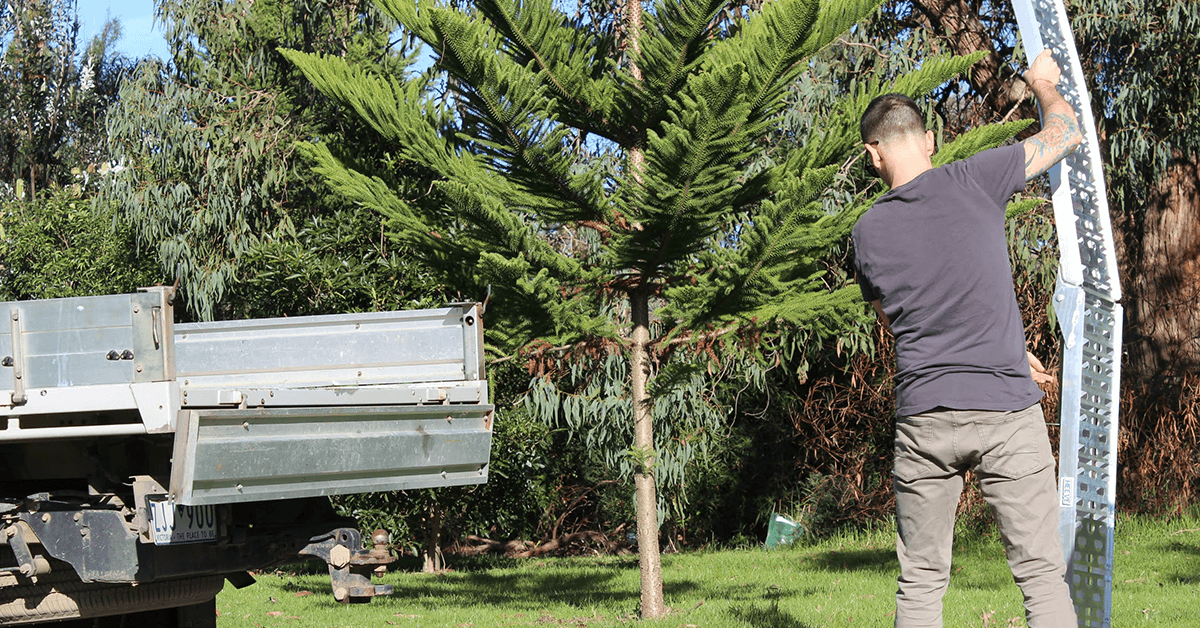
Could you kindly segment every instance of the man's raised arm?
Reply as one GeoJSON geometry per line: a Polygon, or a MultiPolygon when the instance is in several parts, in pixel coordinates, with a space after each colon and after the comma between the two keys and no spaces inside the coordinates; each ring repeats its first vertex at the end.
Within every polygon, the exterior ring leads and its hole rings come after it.
{"type": "Polygon", "coordinates": [[[1043,173],[1077,147],[1082,141],[1082,135],[1073,109],[1056,89],[1062,72],[1048,50],[1043,50],[1025,74],[1025,79],[1037,98],[1042,114],[1042,128],[1038,133],[1022,142],[1025,152],[1025,179],[1029,180],[1043,173]]]}

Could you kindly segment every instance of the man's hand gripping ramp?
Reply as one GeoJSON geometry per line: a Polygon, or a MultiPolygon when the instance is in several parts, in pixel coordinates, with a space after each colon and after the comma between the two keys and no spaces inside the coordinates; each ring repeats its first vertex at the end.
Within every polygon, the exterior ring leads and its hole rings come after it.
{"type": "Polygon", "coordinates": [[[1110,628],[1111,614],[1122,312],[1120,288],[1097,135],[1083,74],[1062,0],[1013,0],[1022,40],[1030,59],[1041,49],[1048,48],[1063,70],[1060,90],[1074,109],[1084,135],[1084,143],[1050,172],[1053,205],[1060,248],[1060,264],[1053,304],[1063,336],[1063,369],[1061,387],[1060,490],[1060,531],[1068,569],[1067,577],[1079,618],[1079,626],[1110,628]]]}

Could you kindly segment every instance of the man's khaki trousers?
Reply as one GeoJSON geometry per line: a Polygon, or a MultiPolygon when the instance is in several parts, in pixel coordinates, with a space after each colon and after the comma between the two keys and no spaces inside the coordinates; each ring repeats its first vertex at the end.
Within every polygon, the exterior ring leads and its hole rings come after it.
{"type": "Polygon", "coordinates": [[[896,419],[894,485],[896,494],[898,537],[897,551],[901,572],[898,580],[896,628],[942,627],[942,599],[949,583],[955,514],[967,469],[975,471],[984,498],[990,506],[1002,537],[1010,569],[1024,596],[1027,623],[1030,628],[1072,628],[1078,625],[1065,576],[1066,569],[1057,530],[1058,516],[1055,469],[1041,406],[1036,404],[1026,409],[1012,412],[940,410],[896,419]]]}

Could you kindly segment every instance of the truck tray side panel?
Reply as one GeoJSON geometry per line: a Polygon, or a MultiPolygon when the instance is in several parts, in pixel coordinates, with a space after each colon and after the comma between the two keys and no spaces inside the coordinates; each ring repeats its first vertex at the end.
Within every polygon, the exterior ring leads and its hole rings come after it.
{"type": "Polygon", "coordinates": [[[325,409],[269,409],[184,411],[181,415],[170,489],[178,504],[199,505],[474,484],[486,482],[491,438],[492,405],[431,405],[340,408],[334,417],[325,409]]]}
{"type": "Polygon", "coordinates": [[[193,388],[287,388],[351,386],[416,382],[479,380],[477,373],[468,373],[479,359],[471,330],[478,325],[472,315],[457,307],[432,310],[235,321],[179,325],[175,326],[176,372],[185,390],[193,388]]]}

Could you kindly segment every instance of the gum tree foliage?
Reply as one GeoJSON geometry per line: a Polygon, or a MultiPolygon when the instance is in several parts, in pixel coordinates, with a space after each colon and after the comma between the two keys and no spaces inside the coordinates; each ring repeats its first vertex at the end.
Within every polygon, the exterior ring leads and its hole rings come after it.
{"type": "MultiPolygon", "coordinates": [[[[655,478],[658,495],[656,518],[659,523],[669,522],[676,529],[686,527],[691,517],[688,477],[711,453],[710,448],[724,438],[730,410],[715,396],[714,379],[731,376],[731,369],[761,377],[762,369],[742,360],[731,361],[723,373],[709,373],[697,366],[697,359],[682,354],[668,358],[659,370],[674,379],[669,382],[659,381],[649,400],[655,428],[655,478]]],[[[593,463],[627,480],[637,471],[637,457],[631,455],[629,444],[634,441],[629,365],[628,359],[617,351],[586,359],[568,359],[556,368],[554,377],[535,377],[522,401],[523,408],[553,426],[562,428],[595,458],[593,463]]]]}
{"type": "Polygon", "coordinates": [[[5,203],[0,209],[0,301],[71,297],[130,292],[161,281],[151,260],[139,255],[129,229],[116,219],[116,212],[111,206],[93,204],[83,185],[45,189],[35,202],[5,203]]]}
{"type": "Polygon", "coordinates": [[[0,301],[79,296],[131,291],[159,280],[152,267],[139,258],[129,230],[121,224],[110,204],[93,205],[91,198],[109,169],[105,147],[104,123],[107,107],[115,100],[120,78],[131,62],[113,50],[120,35],[120,24],[113,19],[86,45],[80,42],[75,2],[60,0],[35,0],[0,4],[0,113],[5,121],[0,126],[0,301]]]}
{"type": "MultiPolygon", "coordinates": [[[[874,9],[875,1],[776,0],[731,22],[718,17],[732,7],[717,0],[624,5],[623,21],[581,10],[571,15],[548,1],[484,0],[462,10],[430,2],[380,0],[384,9],[429,45],[437,63],[428,77],[411,83],[372,73],[335,57],[286,52],[321,91],[354,112],[390,142],[398,158],[417,164],[434,175],[426,185],[379,176],[336,141],[303,145],[303,150],[338,193],[386,216],[393,237],[467,294],[487,295],[491,350],[502,359],[519,358],[536,373],[563,357],[571,366],[565,388],[534,387],[532,407],[589,429],[587,437],[623,454],[634,476],[643,583],[642,614],[662,614],[655,481],[671,475],[664,469],[715,414],[697,390],[697,380],[731,354],[766,363],[778,356],[772,342],[784,328],[829,336],[864,315],[857,288],[829,278],[824,261],[831,244],[842,241],[863,206],[830,213],[821,198],[858,140],[857,118],[873,94],[863,88],[845,99],[837,113],[825,119],[818,140],[801,144],[784,159],[767,164],[756,159],[786,102],[787,88],[807,67],[804,61],[874,9]],[[427,83],[443,76],[454,97],[444,101],[427,95],[427,83]],[[667,440],[652,430],[653,423],[683,426],[667,440]],[[590,376],[602,364],[604,377],[590,376]]],[[[973,60],[938,58],[892,87],[921,95],[968,67],[973,60]]],[[[1011,129],[986,129],[942,151],[949,158],[1011,136],[1011,129]]]]}
{"type": "Polygon", "coordinates": [[[1124,239],[1124,276],[1130,325],[1124,337],[1130,352],[1127,375],[1175,386],[1179,376],[1195,372],[1200,365],[1200,214],[1200,194],[1197,190],[1200,137],[1200,83],[1195,60],[1200,53],[1200,7],[1194,2],[1116,2],[1109,0],[1076,0],[1072,22],[1092,85],[1092,100],[1099,116],[1098,130],[1107,149],[1106,170],[1111,208],[1123,214],[1117,225],[1124,239]]]}
{"type": "Polygon", "coordinates": [[[393,308],[421,300],[405,281],[415,273],[405,268],[393,247],[381,243],[376,220],[328,195],[294,157],[294,142],[320,133],[339,135],[369,154],[377,141],[358,124],[331,124],[324,101],[276,51],[282,46],[328,54],[386,73],[400,72],[407,62],[389,39],[395,24],[367,2],[352,0],[162,0],[155,6],[173,52],[170,61],[144,61],[124,84],[108,125],[114,161],[121,165],[105,195],[125,208],[139,243],[155,251],[167,275],[179,278],[190,315],[203,319],[254,314],[279,315],[352,309],[393,308]]]}
{"type": "Polygon", "coordinates": [[[1146,1],[1073,0],[1072,23],[1091,88],[1105,162],[1110,206],[1113,210],[1126,314],[1122,386],[1127,395],[1122,404],[1121,501],[1146,510],[1180,509],[1200,499],[1200,461],[1195,444],[1200,396],[1200,260],[1200,83],[1196,60],[1200,52],[1200,3],[1183,1],[1146,1]]]}
{"type": "Polygon", "coordinates": [[[110,19],[99,34],[84,46],[79,41],[76,5],[72,0],[32,0],[0,3],[0,117],[0,177],[6,198],[33,200],[46,188],[70,184],[76,177],[94,174],[104,163],[104,112],[115,98],[120,76],[131,62],[113,51],[120,34],[119,22],[110,19]]]}

